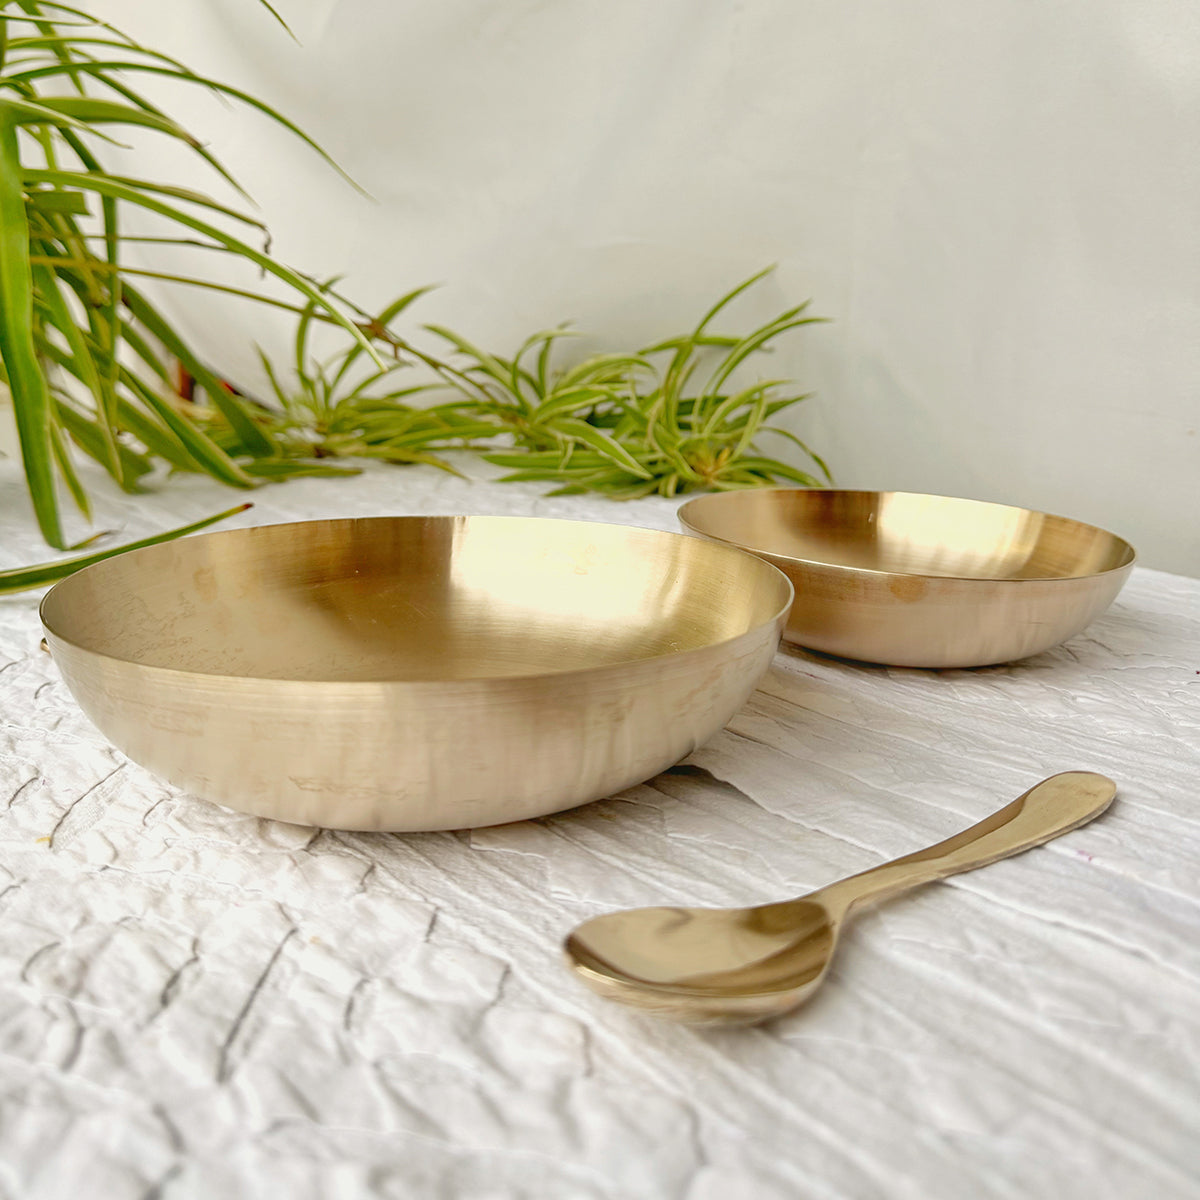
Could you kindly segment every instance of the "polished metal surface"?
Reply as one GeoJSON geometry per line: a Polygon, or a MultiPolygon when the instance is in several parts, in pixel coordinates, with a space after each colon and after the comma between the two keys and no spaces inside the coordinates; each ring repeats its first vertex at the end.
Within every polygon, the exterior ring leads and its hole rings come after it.
{"type": "Polygon", "coordinates": [[[302,824],[393,831],[459,828],[519,820],[569,808],[644,780],[678,761],[723,726],[748,697],[777,647],[791,595],[787,578],[752,555],[683,535],[584,522],[498,517],[400,517],[305,522],[207,534],[132,552],[83,570],[50,590],[40,610],[51,651],[75,699],[100,730],[129,757],[176,785],[231,808],[302,824]]]}
{"type": "Polygon", "coordinates": [[[1132,546],[1117,536],[1079,521],[999,504],[907,493],[809,489],[761,489],[706,495],[685,503],[679,514],[684,527],[705,537],[747,549],[786,572],[797,593],[784,639],[828,654],[891,665],[936,668],[969,667],[1010,661],[1044,651],[1081,631],[1114,601],[1136,558],[1132,546]]]}
{"type": "Polygon", "coordinates": [[[799,899],[742,909],[646,908],[607,914],[583,923],[565,940],[567,962],[581,980],[600,995],[666,1018],[699,1025],[746,1025],[776,1017],[805,1002],[825,979],[843,923],[852,911],[922,884],[991,863],[1045,842],[1090,821],[1110,805],[1117,787],[1109,778],[1091,772],[1066,772],[1042,781],[1012,803],[963,832],[936,845],[842,880],[799,899]]]}

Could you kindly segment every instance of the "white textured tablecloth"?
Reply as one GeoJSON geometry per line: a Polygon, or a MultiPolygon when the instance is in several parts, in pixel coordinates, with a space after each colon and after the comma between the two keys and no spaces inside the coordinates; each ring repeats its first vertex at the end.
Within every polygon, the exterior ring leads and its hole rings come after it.
{"type": "MultiPolygon", "coordinates": [[[[116,754],[82,717],[39,644],[36,596],[0,598],[0,1198],[385,1197],[766,1200],[799,1197],[1175,1198],[1200,1196],[1200,582],[1138,569],[1111,611],[1067,645],[1019,664],[971,671],[888,670],[785,651],[743,712],[685,764],[620,796],[547,819],[473,832],[390,836],[325,832],[242,817],[178,792],[116,754]],[[1006,802],[1048,773],[1096,768],[1119,781],[1118,801],[1103,818],[1045,847],[887,903],[850,927],[826,988],[809,1006],[763,1029],[696,1032],[638,1015],[591,996],[562,969],[558,944],[577,921],[612,908],[650,903],[736,904],[791,896],[951,834],[1006,802]]],[[[307,480],[261,490],[242,522],[381,513],[499,512],[578,517],[675,529],[674,503],[541,498],[535,488],[468,482],[422,468],[378,470],[354,481],[307,480]]],[[[149,502],[104,494],[99,519],[133,537],[226,507],[238,497],[205,481],[183,479],[149,502]]],[[[0,567],[44,558],[11,463],[0,470],[0,567]]]]}

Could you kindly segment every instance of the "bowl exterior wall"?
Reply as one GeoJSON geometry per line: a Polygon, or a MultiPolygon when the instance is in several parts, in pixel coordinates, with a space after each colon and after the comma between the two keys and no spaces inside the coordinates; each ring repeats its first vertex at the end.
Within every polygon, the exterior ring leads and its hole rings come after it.
{"type": "Polygon", "coordinates": [[[142,666],[83,650],[47,632],[51,651],[73,696],[98,729],[129,758],[182,789],[239,811],[300,824],[357,830],[408,831],[466,828],[526,819],[571,808],[643,781],[677,762],[723,727],[750,695],[778,647],[784,616],[725,644],[674,655],[559,676],[428,683],[373,682],[325,683],[221,677],[142,666]]]}
{"type": "Polygon", "coordinates": [[[1131,566],[1089,577],[1047,580],[976,580],[867,573],[759,555],[788,574],[796,593],[783,638],[814,650],[862,661],[921,668],[967,668],[1012,661],[1040,653],[1081,632],[1110,606],[1128,578],[1131,566]]]}

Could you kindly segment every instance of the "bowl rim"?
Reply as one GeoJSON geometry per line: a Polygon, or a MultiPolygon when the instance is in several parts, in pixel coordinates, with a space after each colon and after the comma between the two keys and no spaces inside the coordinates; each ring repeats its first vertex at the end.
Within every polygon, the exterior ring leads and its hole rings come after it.
{"type": "Polygon", "coordinates": [[[776,625],[780,630],[795,600],[795,587],[782,569],[741,547],[706,538],[695,538],[685,533],[631,524],[508,514],[404,514],[312,518],[254,524],[197,533],[152,546],[135,548],[80,569],[51,586],[38,604],[38,616],[49,643],[60,642],[85,655],[143,671],[196,680],[236,681],[239,686],[260,685],[283,690],[306,689],[316,686],[358,689],[403,687],[421,689],[512,686],[590,677],[649,664],[684,661],[692,656],[734,646],[776,625]],[[705,541],[724,552],[730,551],[747,557],[769,570],[784,587],[784,602],[769,616],[737,634],[687,649],[581,667],[517,674],[428,679],[387,678],[383,679],[302,679],[274,676],[199,671],[150,663],[91,648],[56,630],[45,613],[55,593],[90,572],[102,572],[128,556],[153,554],[176,544],[196,540],[237,536],[256,531],[289,528],[301,525],[407,521],[454,521],[458,520],[520,522],[609,529],[688,541],[705,541]]]}
{"type": "Polygon", "coordinates": [[[1127,572],[1137,563],[1137,550],[1127,539],[1105,528],[1068,516],[1006,503],[933,493],[910,492],[896,489],[813,488],[797,487],[758,488],[705,494],[686,501],[677,511],[679,522],[689,532],[711,541],[790,565],[808,566],[865,576],[936,581],[1022,585],[1063,583],[1101,578],[1127,572]],[[747,543],[704,531],[687,517],[687,511],[704,502],[726,503],[726,498],[740,498],[751,492],[756,495],[773,494],[827,494],[878,496],[904,496],[942,500],[1014,511],[1066,522],[1101,533],[1123,546],[1130,554],[1126,561],[1105,570],[1070,576],[1039,576],[1022,578],[994,575],[935,574],[917,571],[893,571],[834,562],[819,558],[808,558],[763,548],[753,548],[747,543]]]}

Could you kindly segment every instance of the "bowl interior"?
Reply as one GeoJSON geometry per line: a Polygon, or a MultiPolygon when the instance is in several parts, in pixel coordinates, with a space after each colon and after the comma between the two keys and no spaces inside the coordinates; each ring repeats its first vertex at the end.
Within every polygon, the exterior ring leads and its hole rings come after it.
{"type": "Polygon", "coordinates": [[[968,579],[1063,579],[1091,576],[1126,566],[1134,560],[1134,549],[1124,540],[1101,529],[1071,519],[999,504],[920,494],[839,490],[772,489],[708,495],[689,502],[679,511],[683,524],[699,534],[781,558],[880,572],[968,579]]]}
{"type": "Polygon", "coordinates": [[[667,655],[730,640],[778,618],[791,602],[790,585],[773,567],[748,555],[682,535],[583,522],[497,517],[400,517],[302,522],[208,534],[124,554],[68,577],[48,594],[41,610],[49,633],[90,651],[141,664],[221,676],[326,681],[453,680],[559,673],[667,655]]]}

